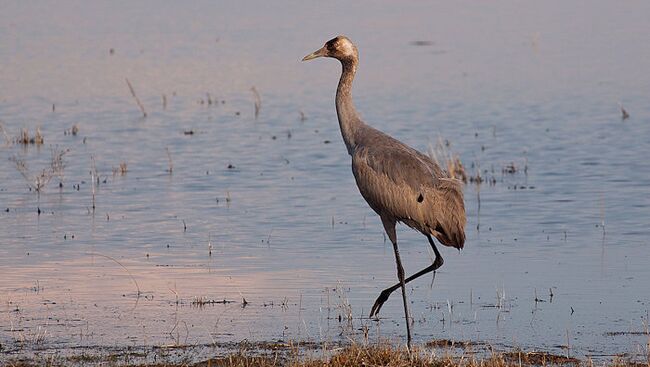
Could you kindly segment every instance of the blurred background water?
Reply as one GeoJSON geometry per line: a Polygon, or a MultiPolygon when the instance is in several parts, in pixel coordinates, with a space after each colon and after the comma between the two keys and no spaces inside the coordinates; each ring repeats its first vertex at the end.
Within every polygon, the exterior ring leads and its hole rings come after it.
{"type": "MultiPolygon", "coordinates": [[[[3,2],[0,21],[0,119],[6,138],[0,148],[0,339],[4,355],[39,349],[63,350],[80,346],[184,345],[244,340],[297,340],[318,341],[386,338],[401,343],[404,337],[401,303],[396,295],[385,304],[378,322],[365,318],[379,292],[396,281],[393,254],[380,222],[357,192],[336,120],[333,98],[341,66],[331,59],[302,64],[299,59],[339,33],[349,36],[359,47],[361,59],[354,91],[357,108],[367,122],[424,152],[446,139],[450,150],[460,156],[469,173],[495,179],[495,184],[466,185],[465,196],[468,219],[466,248],[460,253],[443,248],[444,264],[431,286],[431,277],[408,284],[417,343],[442,338],[538,349],[589,357],[647,355],[650,206],[650,89],[647,2],[377,2],[110,2],[38,2],[3,2]],[[52,152],[64,152],[65,170],[37,194],[15,166],[24,161],[31,178],[50,166],[52,152]],[[23,128],[41,131],[45,144],[24,146],[13,142],[23,128]],[[124,79],[129,79],[148,114],[143,118],[124,79]],[[92,209],[92,161],[100,178],[92,209]],[[262,98],[259,116],[255,119],[253,85],[262,98]],[[622,121],[621,104],[631,116],[622,121]],[[229,301],[197,307],[198,302],[229,301]]],[[[401,226],[397,233],[407,273],[415,272],[433,261],[425,237],[401,226]]]]}

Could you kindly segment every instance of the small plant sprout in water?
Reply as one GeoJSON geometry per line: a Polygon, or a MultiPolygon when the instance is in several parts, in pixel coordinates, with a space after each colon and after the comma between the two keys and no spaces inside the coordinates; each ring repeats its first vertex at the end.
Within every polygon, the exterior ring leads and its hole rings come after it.
{"type": "Polygon", "coordinates": [[[211,236],[209,233],[208,238],[208,252],[210,257],[212,256],[213,244],[212,246],[211,240],[211,236]]]}
{"type": "Polygon", "coordinates": [[[242,303],[241,304],[242,308],[245,308],[249,303],[245,298],[242,293],[241,291],[238,291],[239,294],[242,299],[242,303]]]}
{"type": "Polygon", "coordinates": [[[170,151],[168,147],[165,148],[168,160],[168,167],[167,172],[171,175],[173,171],[173,163],[170,151]]]}
{"type": "Polygon", "coordinates": [[[623,121],[629,118],[630,116],[629,114],[623,106],[621,101],[620,103],[619,101],[619,106],[621,113],[621,120],[623,121]]]}
{"type": "Polygon", "coordinates": [[[261,97],[254,85],[252,88],[251,86],[251,92],[253,93],[254,99],[254,107],[255,119],[257,119],[258,118],[262,103],[261,101],[261,97]]]}
{"type": "Polygon", "coordinates": [[[64,132],[64,135],[68,135],[77,136],[79,132],[79,128],[77,124],[73,124],[73,125],[70,129],[66,129],[64,132]]]}

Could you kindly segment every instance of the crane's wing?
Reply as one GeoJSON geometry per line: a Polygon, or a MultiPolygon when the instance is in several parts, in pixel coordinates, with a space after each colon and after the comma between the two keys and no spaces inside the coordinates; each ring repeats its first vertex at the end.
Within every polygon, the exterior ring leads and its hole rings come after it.
{"type": "Polygon", "coordinates": [[[382,217],[396,219],[424,233],[432,233],[443,245],[462,248],[464,243],[465,210],[464,209],[462,188],[457,180],[451,178],[429,158],[393,139],[389,141],[384,140],[381,144],[366,144],[357,146],[352,156],[352,169],[360,192],[369,205],[382,217]]]}
{"type": "Polygon", "coordinates": [[[377,174],[384,175],[396,185],[401,186],[406,185],[415,192],[423,191],[427,187],[432,188],[438,186],[439,180],[448,176],[439,166],[428,157],[417,151],[391,138],[391,145],[372,145],[364,146],[355,153],[358,159],[364,160],[370,169],[374,170],[377,174]]]}

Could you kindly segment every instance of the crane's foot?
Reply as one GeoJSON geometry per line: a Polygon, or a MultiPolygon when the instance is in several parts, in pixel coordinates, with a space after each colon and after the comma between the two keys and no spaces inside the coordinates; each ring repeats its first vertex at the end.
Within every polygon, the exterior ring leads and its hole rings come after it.
{"type": "Polygon", "coordinates": [[[371,310],[369,318],[370,317],[371,318],[377,315],[383,305],[388,299],[390,295],[394,290],[395,289],[389,288],[382,291],[376,300],[371,310]]]}

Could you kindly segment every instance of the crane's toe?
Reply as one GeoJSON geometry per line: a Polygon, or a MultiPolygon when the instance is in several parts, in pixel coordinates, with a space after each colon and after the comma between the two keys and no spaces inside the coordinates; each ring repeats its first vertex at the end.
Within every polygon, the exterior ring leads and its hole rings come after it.
{"type": "Polygon", "coordinates": [[[385,289],[387,290],[382,291],[376,300],[371,310],[369,318],[370,317],[371,318],[377,315],[385,302],[389,297],[391,293],[390,289],[385,289]]]}

